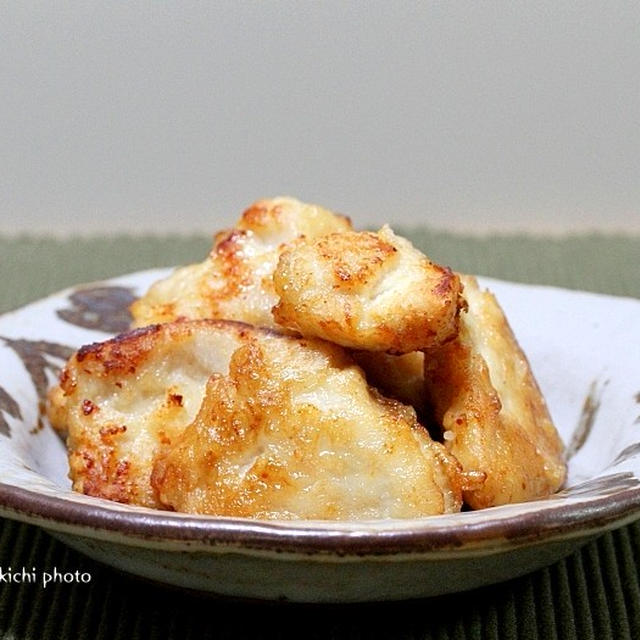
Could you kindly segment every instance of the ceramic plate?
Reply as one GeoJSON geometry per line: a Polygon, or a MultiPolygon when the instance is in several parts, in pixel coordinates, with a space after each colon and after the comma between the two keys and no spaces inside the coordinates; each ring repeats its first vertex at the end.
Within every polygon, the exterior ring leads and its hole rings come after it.
{"type": "Polygon", "coordinates": [[[103,340],[127,327],[129,302],[167,271],[154,270],[68,290],[0,317],[0,515],[42,526],[74,548],[115,567],[165,583],[232,596],[303,601],[357,601],[421,597],[463,590],[515,577],[555,561],[602,532],[640,518],[640,381],[637,346],[640,342],[640,301],[484,279],[480,281],[497,295],[530,361],[567,449],[569,474],[565,489],[549,499],[476,511],[411,520],[359,522],[272,522],[178,514],[128,506],[71,492],[64,445],[42,417],[43,396],[63,362],[81,344],[103,340]]]}

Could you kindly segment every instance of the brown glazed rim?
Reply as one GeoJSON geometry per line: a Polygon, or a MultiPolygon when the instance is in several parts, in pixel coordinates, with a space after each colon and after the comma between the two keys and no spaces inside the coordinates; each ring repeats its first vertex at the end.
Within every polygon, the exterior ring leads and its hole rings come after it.
{"type": "Polygon", "coordinates": [[[233,549],[313,555],[326,554],[337,556],[383,556],[397,554],[422,554],[432,552],[466,553],[481,549],[485,552],[571,538],[584,538],[627,523],[640,517],[640,485],[628,487],[612,494],[599,496],[584,503],[570,503],[552,508],[477,522],[465,522],[465,514],[459,514],[460,523],[439,523],[439,517],[414,520],[407,527],[387,526],[382,521],[359,529],[351,523],[342,529],[338,523],[325,527],[318,521],[292,527],[288,522],[179,515],[163,511],[125,512],[103,507],[97,500],[95,505],[87,505],[0,483],[0,504],[3,516],[29,522],[53,530],[71,530],[74,534],[90,538],[105,538],[104,532],[112,532],[126,538],[113,541],[145,547],[144,541],[184,543],[184,550],[201,551],[203,547],[228,547],[233,549]]]}

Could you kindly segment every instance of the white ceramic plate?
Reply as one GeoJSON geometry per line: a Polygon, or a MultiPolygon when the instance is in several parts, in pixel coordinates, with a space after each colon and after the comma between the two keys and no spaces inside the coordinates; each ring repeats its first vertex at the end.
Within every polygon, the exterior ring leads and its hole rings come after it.
{"type": "Polygon", "coordinates": [[[548,499],[472,512],[410,520],[359,522],[271,522],[178,514],[128,506],[71,492],[64,445],[41,416],[42,396],[66,357],[81,344],[103,340],[126,327],[128,302],[167,272],[155,270],[68,290],[0,317],[0,515],[40,525],[71,546],[105,563],[152,579],[189,588],[242,597],[307,601],[356,601],[420,597],[468,589],[514,577],[549,564],[600,533],[640,517],[640,301],[544,287],[538,287],[481,279],[497,296],[531,362],[569,454],[569,475],[565,490],[548,499]]]}

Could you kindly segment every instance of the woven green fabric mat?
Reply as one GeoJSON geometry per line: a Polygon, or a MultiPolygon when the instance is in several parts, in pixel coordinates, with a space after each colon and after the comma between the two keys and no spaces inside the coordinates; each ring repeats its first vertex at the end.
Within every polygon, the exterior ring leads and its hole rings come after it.
{"type": "MultiPolygon", "coordinates": [[[[534,238],[526,236],[507,236],[475,238],[419,229],[398,229],[433,259],[460,271],[522,282],[555,285],[617,295],[640,297],[640,237],[602,236],[592,235],[564,238],[534,238]]],[[[50,239],[9,239],[0,237],[0,272],[3,281],[0,290],[0,312],[19,306],[39,297],[77,283],[97,280],[148,268],[184,264],[201,261],[213,243],[207,236],[173,238],[159,237],[119,237],[108,239],[71,239],[62,242],[50,239]]]]}
{"type": "MultiPolygon", "coordinates": [[[[501,639],[607,639],[640,638],[640,522],[606,534],[564,560],[528,576],[472,592],[419,601],[341,606],[304,606],[242,603],[206,598],[146,583],[103,566],[69,549],[35,527],[0,519],[0,569],[24,567],[65,572],[89,572],[93,578],[89,584],[59,584],[43,589],[40,584],[6,584],[0,579],[0,638],[67,639],[84,638],[113,639],[162,638],[342,638],[501,639]]],[[[519,281],[564,286],[640,298],[640,238],[590,236],[555,239],[516,236],[480,239],[416,230],[404,232],[434,258],[458,270],[519,281]]],[[[47,239],[0,239],[0,313],[70,285],[106,278],[140,269],[199,261],[210,247],[210,238],[124,238],[78,239],[63,242],[47,239]]]]}

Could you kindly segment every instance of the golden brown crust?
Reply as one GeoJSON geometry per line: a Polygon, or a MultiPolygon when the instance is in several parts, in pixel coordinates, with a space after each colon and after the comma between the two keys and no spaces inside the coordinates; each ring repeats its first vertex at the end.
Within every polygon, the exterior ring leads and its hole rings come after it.
{"type": "Polygon", "coordinates": [[[463,476],[456,461],[419,426],[414,411],[373,391],[345,349],[318,340],[289,337],[270,330],[230,321],[201,320],[166,323],[132,331],[110,340],[81,348],[70,360],[60,376],[60,384],[50,393],[49,417],[68,428],[70,475],[75,491],[112,500],[158,508],[166,507],[201,513],[272,518],[357,518],[402,517],[454,511],[460,508],[463,476]]]}
{"type": "Polygon", "coordinates": [[[361,371],[341,348],[317,340],[280,337],[256,340],[238,350],[232,357],[229,376],[212,376],[200,413],[175,444],[157,459],[151,481],[162,504],[180,511],[252,518],[365,519],[420,516],[459,510],[461,503],[461,477],[457,462],[418,425],[413,410],[369,390],[361,371]]]}
{"type": "Polygon", "coordinates": [[[462,278],[469,312],[461,314],[460,332],[456,339],[425,354],[425,374],[427,390],[437,420],[444,430],[445,446],[460,462],[464,470],[484,474],[485,480],[481,486],[465,492],[465,501],[473,508],[477,509],[500,504],[524,501],[548,495],[558,490],[564,481],[566,468],[563,458],[563,447],[526,358],[519,346],[500,307],[492,294],[480,290],[474,278],[466,276],[462,278]]]}
{"type": "Polygon", "coordinates": [[[49,392],[48,417],[55,427],[68,433],[70,473],[74,489],[85,494],[123,502],[153,507],[158,505],[152,493],[149,481],[153,459],[161,448],[169,445],[196,414],[200,406],[207,380],[213,371],[226,372],[231,353],[259,330],[240,323],[204,320],[157,325],[134,331],[104,342],[83,347],[72,357],[62,372],[59,384],[49,392]]]}
{"type": "Polygon", "coordinates": [[[70,475],[75,490],[111,500],[198,513],[263,518],[359,519],[420,516],[458,511],[463,497],[470,507],[478,508],[542,497],[559,489],[566,474],[561,443],[527,361],[493,295],[480,291],[475,280],[435,264],[387,227],[377,232],[354,233],[347,218],[287,197],[257,201],[243,213],[235,228],[216,234],[213,250],[204,262],[183,268],[156,284],[131,308],[138,329],[108,341],[83,347],[70,360],[48,397],[48,416],[55,429],[68,432],[70,475]],[[431,411],[443,429],[444,446],[433,442],[411,408],[400,403],[408,403],[425,416],[431,411]]]}
{"type": "Polygon", "coordinates": [[[136,327],[157,323],[168,322],[181,318],[217,318],[237,320],[261,326],[274,326],[271,309],[278,300],[273,288],[272,275],[279,256],[288,242],[304,236],[313,238],[327,233],[351,229],[349,219],[314,205],[306,204],[294,199],[282,197],[257,201],[243,213],[235,228],[215,235],[214,247],[204,262],[180,268],[167,278],[154,284],[145,295],[130,306],[136,327]]]}
{"type": "MultiPolygon", "coordinates": [[[[230,318],[264,326],[277,326],[270,311],[278,300],[271,278],[279,256],[290,243],[302,238],[313,239],[329,233],[349,231],[351,227],[348,218],[289,198],[256,201],[244,212],[234,229],[217,233],[210,257],[202,263],[180,268],[170,277],[153,285],[147,293],[131,307],[136,326],[173,321],[177,318],[230,318]]],[[[414,365],[423,358],[418,352],[399,360],[382,354],[359,357],[359,363],[366,371],[372,383],[385,394],[411,404],[420,410],[424,407],[424,394],[414,365]]],[[[436,295],[444,296],[458,284],[450,279],[450,271],[444,270],[441,278],[436,284],[436,295]]],[[[379,250],[381,256],[395,254],[395,247],[372,234],[371,254],[379,250]]],[[[356,270],[359,281],[374,275],[376,259],[373,255],[373,264],[362,263],[356,270]]],[[[348,270],[336,264],[337,278],[348,278],[348,270]]],[[[355,255],[350,262],[358,262],[355,255]]],[[[380,332],[388,331],[384,326],[380,332]]]]}
{"type": "Polygon", "coordinates": [[[315,237],[340,230],[351,230],[351,222],[348,216],[330,211],[317,205],[305,203],[291,197],[277,197],[272,199],[262,199],[255,202],[243,212],[236,226],[242,230],[249,230],[262,235],[285,233],[289,237],[309,236],[315,237]]]}
{"type": "Polygon", "coordinates": [[[346,232],[324,236],[315,240],[301,240],[282,253],[274,277],[275,289],[280,299],[272,312],[278,324],[306,335],[316,336],[350,348],[401,354],[433,347],[454,337],[457,331],[457,322],[460,300],[460,281],[449,269],[433,263],[403,238],[394,235],[386,226],[378,232],[346,232]]]}

